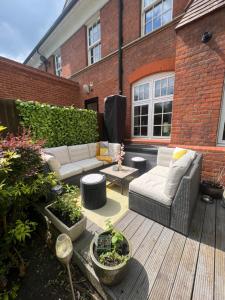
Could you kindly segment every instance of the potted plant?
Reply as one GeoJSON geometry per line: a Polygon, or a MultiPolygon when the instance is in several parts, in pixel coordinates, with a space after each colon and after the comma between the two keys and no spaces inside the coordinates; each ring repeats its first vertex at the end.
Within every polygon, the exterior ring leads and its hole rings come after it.
{"type": "Polygon", "coordinates": [[[77,200],[79,193],[78,187],[72,186],[65,186],[64,188],[65,190],[63,194],[56,196],[56,201],[53,203],[45,207],[46,213],[50,220],[60,232],[65,233],[70,237],[73,242],[82,234],[86,227],[87,218],[82,214],[81,207],[78,203],[77,200]]]}
{"type": "Polygon", "coordinates": [[[208,195],[215,199],[221,199],[223,194],[223,186],[221,183],[222,180],[225,172],[225,167],[223,167],[219,170],[218,175],[213,181],[202,181],[201,186],[201,192],[206,195],[208,195]]]}
{"type": "Polygon", "coordinates": [[[91,243],[90,248],[90,253],[92,264],[96,274],[101,282],[108,286],[112,286],[118,284],[125,277],[131,256],[131,248],[130,244],[128,240],[124,235],[124,234],[116,230],[109,221],[107,224],[107,230],[95,236],[91,243]]]}

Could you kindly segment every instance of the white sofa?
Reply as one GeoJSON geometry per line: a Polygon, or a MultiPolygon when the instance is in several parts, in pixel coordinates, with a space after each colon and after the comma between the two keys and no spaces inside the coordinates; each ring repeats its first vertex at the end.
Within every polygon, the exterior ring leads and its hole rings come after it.
{"type": "MultiPolygon", "coordinates": [[[[57,178],[60,180],[64,180],[69,178],[97,168],[99,168],[109,163],[105,161],[101,161],[96,158],[96,143],[91,143],[87,144],[78,145],[70,146],[63,146],[51,148],[43,148],[43,157],[44,161],[48,164],[50,170],[56,173],[57,178]]],[[[120,144],[114,143],[109,143],[109,156],[111,156],[113,162],[115,162],[116,155],[120,152],[120,144]]]]}

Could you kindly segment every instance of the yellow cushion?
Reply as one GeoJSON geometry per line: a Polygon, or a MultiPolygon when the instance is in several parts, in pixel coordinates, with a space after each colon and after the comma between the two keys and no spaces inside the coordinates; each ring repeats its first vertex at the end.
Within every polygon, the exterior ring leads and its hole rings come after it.
{"type": "Polygon", "coordinates": [[[105,161],[109,163],[112,163],[112,157],[104,155],[103,156],[99,155],[100,156],[96,156],[97,159],[101,161],[105,161]]]}
{"type": "Polygon", "coordinates": [[[100,156],[103,156],[106,155],[104,156],[108,155],[108,148],[106,147],[100,147],[100,156]]]}
{"type": "Polygon", "coordinates": [[[173,153],[173,160],[177,160],[179,159],[187,153],[187,149],[180,148],[176,147],[173,153]]]}
{"type": "Polygon", "coordinates": [[[98,143],[100,142],[96,143],[96,157],[100,155],[100,143],[98,143]]]}

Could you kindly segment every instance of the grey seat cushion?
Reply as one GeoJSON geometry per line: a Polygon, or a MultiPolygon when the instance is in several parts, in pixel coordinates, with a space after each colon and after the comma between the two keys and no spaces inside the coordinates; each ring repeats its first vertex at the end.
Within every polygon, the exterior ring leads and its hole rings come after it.
{"type": "Polygon", "coordinates": [[[161,203],[165,205],[170,206],[172,202],[172,199],[167,196],[164,192],[165,183],[167,179],[168,178],[164,177],[154,174],[150,171],[132,181],[131,182],[129,186],[129,190],[138,194],[142,195],[146,197],[150,200],[152,199],[161,203]]]}
{"type": "Polygon", "coordinates": [[[62,180],[82,173],[83,170],[81,166],[80,166],[75,162],[73,163],[71,163],[64,165],[61,166],[58,172],[56,172],[57,176],[62,180]]]}
{"type": "Polygon", "coordinates": [[[62,165],[70,163],[70,159],[69,155],[68,148],[67,146],[59,146],[61,147],[45,148],[44,147],[43,151],[48,154],[52,154],[60,163],[62,165]]]}
{"type": "Polygon", "coordinates": [[[165,178],[169,177],[168,176],[169,171],[169,167],[167,167],[156,165],[158,166],[156,166],[149,171],[148,173],[155,175],[161,176],[165,178]]]}
{"type": "Polygon", "coordinates": [[[87,144],[82,144],[84,145],[79,145],[69,146],[68,149],[69,154],[71,162],[75,162],[86,159],[90,158],[89,149],[87,144]]]}
{"type": "Polygon", "coordinates": [[[90,159],[80,160],[82,161],[78,161],[75,163],[83,169],[83,171],[88,171],[93,169],[96,168],[103,166],[103,162],[98,160],[95,158],[88,158],[90,159]]]}
{"type": "Polygon", "coordinates": [[[165,167],[169,167],[170,163],[171,160],[172,162],[173,151],[174,153],[174,148],[162,147],[160,147],[158,151],[157,160],[157,165],[163,166],[165,167]]]}

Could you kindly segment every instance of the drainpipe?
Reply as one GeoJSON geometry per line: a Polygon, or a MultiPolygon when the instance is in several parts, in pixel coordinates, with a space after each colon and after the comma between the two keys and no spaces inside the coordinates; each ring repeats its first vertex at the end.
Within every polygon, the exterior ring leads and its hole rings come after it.
{"type": "Polygon", "coordinates": [[[119,26],[118,31],[118,69],[118,83],[119,81],[118,87],[119,91],[119,95],[122,95],[123,93],[123,48],[122,50],[123,42],[123,0],[118,0],[118,22],[119,26]]]}

